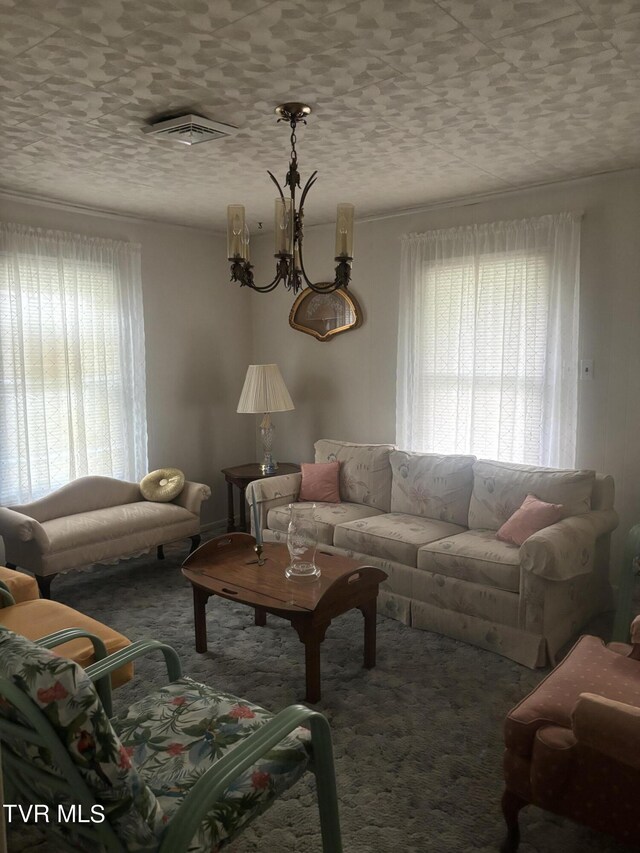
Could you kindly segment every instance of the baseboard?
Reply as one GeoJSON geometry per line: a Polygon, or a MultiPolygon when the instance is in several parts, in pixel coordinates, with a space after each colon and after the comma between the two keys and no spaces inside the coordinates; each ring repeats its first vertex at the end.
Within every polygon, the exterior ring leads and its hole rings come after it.
{"type": "Polygon", "coordinates": [[[201,533],[212,534],[210,535],[217,536],[226,533],[227,523],[226,519],[221,519],[201,525],[201,533]]]}

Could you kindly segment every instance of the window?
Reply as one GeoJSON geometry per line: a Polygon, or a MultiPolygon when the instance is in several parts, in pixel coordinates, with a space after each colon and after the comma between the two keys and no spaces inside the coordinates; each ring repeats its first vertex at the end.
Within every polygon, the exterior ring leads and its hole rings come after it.
{"type": "Polygon", "coordinates": [[[137,480],[146,469],[146,416],[144,374],[144,344],[138,246],[10,225],[0,225],[0,504],[24,503],[87,473],[137,480]]]}
{"type": "Polygon", "coordinates": [[[538,219],[454,229],[407,237],[404,241],[399,334],[397,440],[402,447],[418,451],[444,453],[471,453],[480,457],[533,464],[570,466],[574,465],[577,397],[577,343],[579,220],[568,214],[538,219]]]}

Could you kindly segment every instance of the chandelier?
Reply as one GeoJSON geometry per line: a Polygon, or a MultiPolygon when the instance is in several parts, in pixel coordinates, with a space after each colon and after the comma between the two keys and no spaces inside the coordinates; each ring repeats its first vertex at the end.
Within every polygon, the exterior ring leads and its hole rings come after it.
{"type": "Polygon", "coordinates": [[[227,210],[228,222],[228,256],[231,266],[231,279],[262,293],[273,291],[282,281],[287,289],[297,293],[304,285],[319,293],[329,293],[349,285],[351,274],[353,239],[354,205],[343,203],[337,205],[335,261],[337,262],[334,282],[313,283],[308,277],[304,267],[303,250],[303,229],[304,205],[308,192],[316,181],[317,171],[312,173],[301,192],[298,206],[296,209],[296,188],[301,188],[296,147],[296,128],[299,123],[306,124],[306,118],[311,112],[310,106],[296,102],[289,102],[276,107],[278,122],[287,121],[291,128],[291,151],[289,168],[282,188],[272,173],[268,173],[278,190],[279,196],[275,201],[275,242],[276,276],[270,283],[263,286],[255,284],[252,265],[249,259],[249,230],[245,222],[245,209],[243,205],[229,205],[227,210]]]}

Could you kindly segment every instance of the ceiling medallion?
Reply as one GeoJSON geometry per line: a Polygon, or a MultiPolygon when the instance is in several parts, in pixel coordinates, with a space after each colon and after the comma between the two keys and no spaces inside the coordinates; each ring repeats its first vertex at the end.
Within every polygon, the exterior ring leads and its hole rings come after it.
{"type": "Polygon", "coordinates": [[[287,121],[291,128],[291,151],[289,168],[282,188],[272,173],[267,171],[278,190],[279,196],[275,202],[275,244],[276,274],[274,280],[261,287],[254,282],[253,267],[249,260],[249,230],[245,223],[245,210],[243,205],[228,205],[228,256],[231,266],[231,280],[260,292],[271,292],[282,281],[286,288],[296,293],[305,285],[318,293],[329,293],[348,286],[351,276],[353,238],[354,206],[346,203],[338,204],[337,209],[335,259],[337,263],[334,282],[313,283],[306,274],[303,258],[303,223],[305,198],[316,180],[317,170],[312,173],[301,192],[298,208],[296,210],[296,187],[300,189],[300,177],[296,147],[296,128],[299,123],[306,124],[306,117],[312,112],[310,107],[297,101],[279,105],[275,110],[279,121],[287,121]],[[284,194],[288,187],[288,197],[284,194]]]}

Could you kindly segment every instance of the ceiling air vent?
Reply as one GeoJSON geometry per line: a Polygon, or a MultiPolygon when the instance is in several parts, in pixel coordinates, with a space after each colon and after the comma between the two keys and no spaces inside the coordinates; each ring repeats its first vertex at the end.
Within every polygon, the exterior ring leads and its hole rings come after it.
{"type": "Polygon", "coordinates": [[[144,127],[143,132],[160,138],[174,141],[189,145],[223,138],[234,135],[237,131],[236,127],[199,116],[190,114],[159,121],[144,127]]]}

